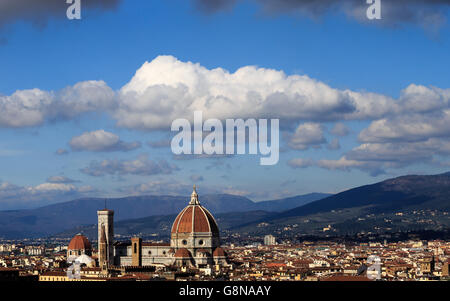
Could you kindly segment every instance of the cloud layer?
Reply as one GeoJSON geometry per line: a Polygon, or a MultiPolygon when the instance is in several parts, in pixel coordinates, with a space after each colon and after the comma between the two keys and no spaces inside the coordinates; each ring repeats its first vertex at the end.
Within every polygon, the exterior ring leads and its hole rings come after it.
{"type": "Polygon", "coordinates": [[[43,91],[39,89],[19,90],[9,96],[0,96],[0,127],[9,128],[16,128],[38,126],[50,121],[66,120],[75,118],[85,113],[94,112],[107,112],[113,108],[116,104],[115,99],[115,92],[102,81],[86,81],[81,82],[57,92],[51,91],[43,91]]]}
{"type": "MultiPolygon", "coordinates": [[[[426,87],[412,84],[403,91],[401,97],[397,100],[382,94],[335,89],[324,83],[304,75],[286,75],[283,71],[247,66],[243,67],[232,73],[220,68],[208,69],[200,65],[189,62],[182,62],[171,56],[159,56],[138,69],[134,77],[120,90],[115,92],[102,81],[91,81],[81,82],[57,92],[37,90],[19,90],[9,96],[0,96],[0,110],[7,113],[0,115],[0,127],[18,127],[37,126],[49,121],[73,119],[90,112],[105,112],[117,120],[117,126],[142,130],[151,130],[168,129],[175,118],[193,119],[193,111],[202,110],[204,118],[281,118],[283,122],[297,123],[301,120],[319,122],[330,121],[365,120],[376,120],[404,114],[421,114],[433,111],[442,111],[449,107],[450,89],[442,89],[434,87],[426,87]]],[[[345,129],[337,129],[339,135],[347,134],[345,129]]]]}
{"type": "MultiPolygon", "coordinates": [[[[66,17],[66,11],[70,4],[66,4],[66,0],[2,0],[0,3],[0,27],[6,24],[15,22],[20,20],[23,21],[29,21],[36,25],[41,26],[45,25],[50,18],[57,18],[61,19],[66,17]]],[[[122,0],[89,0],[87,1],[82,1],[82,9],[96,9],[100,11],[115,9],[122,0]]]]}
{"type": "MultiPolygon", "coordinates": [[[[281,13],[306,15],[312,18],[317,18],[328,13],[344,13],[348,16],[360,22],[368,22],[366,16],[366,12],[369,6],[365,0],[323,0],[319,1],[311,0],[254,0],[246,2],[258,3],[267,14],[283,14],[281,13]]],[[[446,20],[445,15],[450,5],[450,1],[446,0],[382,0],[382,20],[377,20],[374,24],[380,24],[395,25],[405,23],[419,24],[426,27],[437,27],[443,24],[446,20]]],[[[235,0],[231,1],[225,0],[194,0],[198,8],[207,13],[212,13],[224,10],[228,10],[237,3],[246,1],[242,0],[235,0]]]]}
{"type": "Polygon", "coordinates": [[[120,175],[118,176],[129,175],[137,175],[144,176],[160,174],[169,174],[178,169],[175,165],[171,164],[164,160],[156,161],[150,160],[147,155],[143,154],[132,160],[119,160],[115,159],[111,160],[93,161],[86,167],[81,169],[81,172],[91,176],[120,175]]]}
{"type": "Polygon", "coordinates": [[[0,209],[3,210],[23,208],[31,208],[51,203],[71,200],[75,198],[86,196],[95,191],[95,189],[89,185],[81,186],[77,186],[73,184],[53,181],[51,180],[58,180],[51,176],[47,182],[34,186],[20,186],[12,184],[8,182],[0,182],[0,209]]]}
{"type": "Polygon", "coordinates": [[[67,177],[63,176],[52,176],[47,179],[47,183],[60,183],[67,184],[79,182],[79,181],[71,179],[67,177]]]}
{"type": "MultiPolygon", "coordinates": [[[[402,167],[419,162],[428,162],[432,164],[445,164],[441,157],[449,156],[448,147],[450,140],[450,89],[412,84],[405,88],[397,99],[381,94],[337,89],[305,75],[286,75],[283,71],[244,65],[233,73],[221,68],[208,69],[197,63],[179,61],[174,56],[159,56],[150,62],[145,62],[128,83],[118,91],[114,91],[101,81],[91,81],[81,82],[60,91],[20,90],[9,96],[0,96],[0,110],[6,114],[0,115],[0,127],[22,127],[39,126],[49,122],[55,122],[73,119],[95,112],[103,112],[115,120],[117,126],[133,130],[146,131],[169,130],[173,120],[181,117],[192,121],[194,111],[202,110],[204,119],[215,118],[223,120],[227,118],[279,118],[284,130],[287,146],[297,151],[326,146],[330,150],[338,150],[341,146],[337,138],[326,140],[326,133],[342,138],[354,131],[348,128],[348,121],[369,121],[368,127],[359,132],[357,137],[360,145],[343,153],[341,158],[336,160],[292,161],[290,165],[296,167],[318,166],[323,168],[342,170],[361,169],[375,175],[388,169],[402,167]],[[329,133],[325,124],[334,123],[329,133]]],[[[154,162],[141,157],[131,161],[109,160],[92,163],[82,171],[92,175],[169,173],[173,170],[167,162],[154,162]]],[[[141,146],[139,142],[123,142],[117,135],[101,130],[84,133],[70,141],[70,145],[73,151],[125,151],[135,149],[141,146]]],[[[150,142],[151,147],[166,146],[168,141],[150,142]]],[[[67,153],[60,149],[59,154],[67,153]]]]}

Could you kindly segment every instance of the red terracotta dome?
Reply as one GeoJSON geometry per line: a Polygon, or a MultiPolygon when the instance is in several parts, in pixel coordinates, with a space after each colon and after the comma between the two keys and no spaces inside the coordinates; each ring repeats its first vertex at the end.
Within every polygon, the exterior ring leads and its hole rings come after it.
{"type": "Polygon", "coordinates": [[[226,257],[226,253],[225,252],[221,247],[218,247],[214,250],[213,255],[215,257],[226,257]]]}
{"type": "Polygon", "coordinates": [[[178,249],[175,254],[174,257],[181,257],[185,258],[192,257],[192,256],[189,250],[188,250],[184,248],[180,248],[182,249],[178,249]]]}
{"type": "Polygon", "coordinates": [[[191,201],[188,206],[183,209],[178,215],[175,220],[172,227],[171,233],[181,233],[204,232],[211,232],[217,234],[219,233],[218,227],[216,221],[212,215],[205,207],[201,206],[198,200],[198,196],[194,186],[194,190],[191,196],[191,201]]]}
{"type": "Polygon", "coordinates": [[[209,232],[218,233],[218,226],[210,212],[205,208],[199,205],[189,205],[178,215],[173,224],[171,233],[180,233],[203,232],[209,232]]]}
{"type": "Polygon", "coordinates": [[[91,245],[89,241],[84,235],[78,234],[74,236],[70,242],[68,248],[68,250],[90,250],[92,249],[91,245]]]}

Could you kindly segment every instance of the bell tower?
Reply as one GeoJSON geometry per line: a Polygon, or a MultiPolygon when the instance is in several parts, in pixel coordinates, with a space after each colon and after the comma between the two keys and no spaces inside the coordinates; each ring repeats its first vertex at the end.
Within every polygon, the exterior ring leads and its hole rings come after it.
{"type": "Polygon", "coordinates": [[[109,265],[113,265],[114,263],[113,245],[114,239],[114,227],[113,223],[114,211],[105,208],[105,209],[97,211],[98,219],[98,247],[99,253],[101,248],[106,246],[106,261],[109,265]],[[101,247],[101,241],[104,234],[106,242],[102,242],[106,245],[101,247]],[[102,231],[105,233],[102,235],[102,231]]]}

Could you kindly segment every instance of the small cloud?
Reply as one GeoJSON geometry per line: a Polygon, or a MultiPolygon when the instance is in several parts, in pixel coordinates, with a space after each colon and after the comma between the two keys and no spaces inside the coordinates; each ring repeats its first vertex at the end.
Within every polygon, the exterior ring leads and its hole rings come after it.
{"type": "Polygon", "coordinates": [[[316,165],[312,159],[307,159],[297,158],[289,161],[288,160],[288,165],[294,168],[305,168],[316,165]]]}
{"type": "Polygon", "coordinates": [[[99,190],[89,185],[84,185],[86,186],[82,186],[78,188],[78,191],[81,193],[91,193],[96,192],[99,190]]]}
{"type": "Polygon", "coordinates": [[[54,153],[57,155],[67,155],[69,152],[65,149],[59,149],[54,153]]]}
{"type": "Polygon", "coordinates": [[[125,142],[121,140],[118,135],[102,130],[96,130],[98,131],[86,132],[79,136],[73,137],[69,143],[71,147],[74,151],[83,151],[102,152],[125,151],[130,151],[141,147],[141,143],[136,141],[134,142],[125,142]]]}
{"type": "Polygon", "coordinates": [[[294,134],[290,135],[288,144],[291,148],[299,150],[305,150],[311,147],[318,148],[322,144],[326,143],[326,140],[323,134],[323,125],[316,123],[305,123],[298,126],[294,134]]]}
{"type": "Polygon", "coordinates": [[[63,176],[52,176],[47,179],[48,184],[49,183],[66,183],[64,184],[73,183],[79,182],[81,181],[71,179],[67,177],[63,176]]]}
{"type": "Polygon", "coordinates": [[[67,192],[71,192],[76,191],[77,188],[73,185],[72,184],[56,183],[43,183],[32,188],[32,190],[40,192],[56,191],[67,192]]]}
{"type": "Polygon", "coordinates": [[[222,191],[224,194],[228,194],[240,196],[246,196],[250,195],[250,193],[249,191],[237,189],[230,186],[222,191]]]}

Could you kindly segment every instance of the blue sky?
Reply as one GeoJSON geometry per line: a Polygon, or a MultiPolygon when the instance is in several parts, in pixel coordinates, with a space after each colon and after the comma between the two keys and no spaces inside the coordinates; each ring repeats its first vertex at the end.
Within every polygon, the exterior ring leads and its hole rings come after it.
{"type": "MultiPolygon", "coordinates": [[[[0,104],[1,113],[0,122],[0,209],[24,208],[86,196],[118,196],[134,194],[190,194],[189,188],[195,181],[201,193],[236,193],[258,201],[313,192],[334,192],[400,175],[415,173],[427,174],[444,172],[449,169],[450,142],[449,121],[450,89],[450,27],[447,21],[435,26],[389,14],[391,21],[362,21],[345,10],[333,9],[311,16],[302,6],[271,11],[254,1],[238,1],[234,6],[205,11],[191,1],[132,1],[122,0],[114,7],[82,10],[82,20],[67,21],[64,9],[40,15],[42,25],[16,11],[18,18],[0,22],[0,104]],[[185,77],[200,72],[212,78],[211,69],[222,68],[232,74],[244,65],[261,67],[253,76],[261,76],[269,70],[286,74],[277,85],[286,87],[290,76],[308,76],[294,81],[301,91],[311,86],[311,79],[324,85],[308,90],[292,103],[277,102],[281,121],[290,110],[297,113],[282,133],[280,160],[276,166],[259,166],[259,156],[175,160],[169,147],[151,147],[148,142],[167,141],[170,137],[170,124],[146,127],[135,125],[117,111],[116,102],[132,107],[126,112],[150,119],[155,117],[153,110],[143,112],[119,92],[146,62],[153,62],[143,77],[161,69],[170,74],[172,68],[179,65],[186,69],[185,77]],[[357,114],[341,114],[328,108],[326,96],[323,105],[304,115],[299,107],[306,96],[316,101],[324,91],[340,94],[337,101],[354,101],[357,114]],[[85,92],[94,95],[88,105],[78,111],[72,108],[84,99],[84,85],[70,95],[67,89],[85,81],[97,81],[85,92]],[[94,142],[102,145],[95,151],[87,144],[75,147],[72,138],[104,129],[94,142]],[[92,171],[103,161],[109,167],[94,176],[92,171]],[[143,169],[126,169],[130,162],[143,165],[143,169]],[[188,62],[198,63],[199,69],[189,66],[188,62]],[[386,102],[385,109],[378,112],[381,102],[386,102]],[[30,101],[38,106],[29,110],[30,101]],[[68,102],[62,110],[59,102],[68,102]],[[158,56],[173,58],[157,60],[158,56]]],[[[443,20],[449,18],[448,4],[429,8],[418,1],[416,9],[438,13],[443,20]]],[[[170,98],[171,91],[165,91],[173,104],[172,116],[192,113],[181,109],[183,100],[170,98]]],[[[242,91],[259,91],[244,75],[242,91]]],[[[251,106],[244,106],[241,115],[255,116],[251,106]]],[[[155,100],[142,97],[136,100],[151,105],[155,100]]],[[[196,98],[196,94],[189,89],[189,97],[196,98]]]]}

